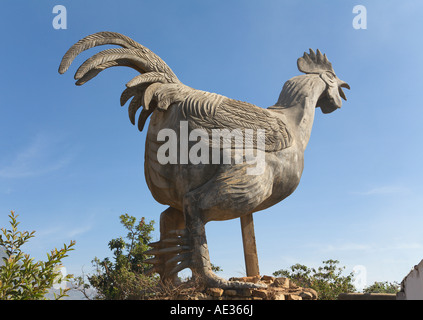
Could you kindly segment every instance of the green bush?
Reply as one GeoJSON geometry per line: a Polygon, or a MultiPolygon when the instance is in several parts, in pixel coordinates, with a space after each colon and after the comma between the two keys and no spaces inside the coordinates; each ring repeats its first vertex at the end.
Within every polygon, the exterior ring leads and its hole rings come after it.
{"type": "MultiPolygon", "coordinates": [[[[137,222],[136,218],[125,213],[119,217],[121,223],[127,231],[126,237],[120,237],[109,241],[108,247],[114,253],[112,258],[107,257],[101,260],[95,256],[92,262],[95,269],[94,273],[90,275],[84,275],[77,277],[73,283],[73,287],[83,293],[87,299],[106,300],[132,300],[172,298],[178,298],[184,292],[190,292],[196,289],[196,284],[192,282],[189,278],[174,284],[161,282],[157,273],[150,273],[151,265],[143,262],[152,256],[146,256],[145,252],[150,249],[149,244],[152,239],[151,233],[154,231],[154,220],[146,224],[144,216],[137,222]]],[[[212,271],[217,272],[222,271],[221,267],[212,265],[212,271]]]]}
{"type": "Polygon", "coordinates": [[[138,223],[135,217],[125,214],[119,217],[121,223],[128,232],[125,238],[120,237],[109,241],[108,246],[113,253],[113,259],[107,257],[102,260],[96,257],[92,262],[95,269],[94,274],[86,276],[89,283],[86,283],[84,276],[77,277],[74,286],[80,290],[87,298],[92,299],[87,293],[87,289],[95,289],[95,294],[94,299],[103,300],[112,300],[143,299],[153,294],[154,288],[158,282],[158,277],[155,275],[148,276],[144,273],[152,266],[143,262],[147,257],[144,252],[151,248],[147,245],[151,240],[151,233],[154,229],[154,221],[147,223],[143,217],[138,223]]]}
{"type": "Polygon", "coordinates": [[[386,282],[375,282],[371,285],[367,287],[362,291],[365,293],[382,293],[395,294],[400,291],[400,286],[397,282],[393,282],[393,283],[385,281],[386,282]]]}
{"type": "Polygon", "coordinates": [[[290,270],[279,270],[273,273],[274,276],[278,276],[285,277],[290,279],[299,286],[314,289],[318,294],[318,300],[337,300],[339,293],[348,293],[355,292],[356,290],[353,284],[354,277],[353,273],[346,275],[342,274],[345,268],[346,267],[338,268],[339,261],[335,260],[328,260],[323,262],[324,266],[319,267],[317,270],[300,264],[296,264],[290,267],[290,270]]]}
{"type": "MultiPolygon", "coordinates": [[[[3,234],[0,234],[0,245],[4,250],[6,255],[3,259],[3,265],[0,265],[0,300],[37,300],[46,299],[45,296],[48,291],[55,283],[72,279],[73,275],[68,275],[62,279],[60,269],[62,259],[68,256],[67,253],[73,249],[75,242],[71,241],[69,246],[64,245],[63,249],[57,250],[56,248],[47,254],[47,261],[42,261],[34,262],[32,258],[21,250],[21,246],[28,242],[30,238],[34,237],[35,230],[30,233],[28,231],[22,232],[17,229],[20,222],[17,222],[17,216],[12,210],[9,216],[10,220],[11,229],[0,228],[3,234]]],[[[61,287],[58,295],[54,294],[55,299],[59,299],[67,295],[69,288],[63,289],[61,287]]]]}

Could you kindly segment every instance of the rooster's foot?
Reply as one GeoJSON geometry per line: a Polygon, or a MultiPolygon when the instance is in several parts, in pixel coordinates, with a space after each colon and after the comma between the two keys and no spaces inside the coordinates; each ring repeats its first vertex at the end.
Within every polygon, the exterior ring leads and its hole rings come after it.
{"type": "Polygon", "coordinates": [[[187,268],[191,268],[194,283],[211,288],[232,289],[257,288],[264,288],[268,286],[262,284],[234,281],[229,281],[218,276],[212,272],[208,254],[207,245],[193,246],[195,242],[185,229],[181,230],[173,230],[168,233],[168,238],[149,244],[152,248],[144,253],[147,255],[153,255],[155,257],[144,261],[154,266],[150,269],[150,273],[155,272],[159,273],[162,280],[170,280],[177,283],[177,273],[187,268]]]}
{"type": "Polygon", "coordinates": [[[162,280],[170,280],[174,283],[177,279],[177,273],[185,268],[189,267],[190,253],[191,249],[186,234],[186,230],[173,230],[168,233],[169,237],[153,243],[148,244],[153,248],[145,252],[146,255],[153,255],[154,257],[143,261],[148,264],[152,264],[153,266],[148,273],[150,274],[156,272],[160,274],[162,280]]]}

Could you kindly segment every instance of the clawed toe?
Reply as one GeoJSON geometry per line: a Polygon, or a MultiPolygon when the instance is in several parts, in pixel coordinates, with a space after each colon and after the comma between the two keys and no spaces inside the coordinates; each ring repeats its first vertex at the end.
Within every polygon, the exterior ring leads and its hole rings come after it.
{"type": "Polygon", "coordinates": [[[149,273],[158,272],[162,278],[171,278],[176,276],[178,272],[190,266],[191,254],[191,248],[188,244],[187,233],[185,230],[173,230],[168,233],[169,237],[156,242],[150,243],[149,246],[153,248],[145,252],[146,255],[151,255],[155,257],[143,261],[148,264],[152,264],[154,266],[149,271],[149,273]]]}
{"type": "Polygon", "coordinates": [[[169,279],[177,280],[177,273],[187,268],[191,269],[194,281],[202,284],[208,287],[212,287],[226,289],[265,288],[267,285],[235,281],[229,281],[219,277],[212,272],[208,255],[207,244],[200,245],[198,239],[189,234],[185,229],[181,230],[172,230],[167,233],[167,237],[156,242],[148,244],[153,248],[145,252],[146,255],[150,255],[155,257],[143,261],[154,266],[149,273],[155,272],[159,273],[162,280],[169,279]]]}

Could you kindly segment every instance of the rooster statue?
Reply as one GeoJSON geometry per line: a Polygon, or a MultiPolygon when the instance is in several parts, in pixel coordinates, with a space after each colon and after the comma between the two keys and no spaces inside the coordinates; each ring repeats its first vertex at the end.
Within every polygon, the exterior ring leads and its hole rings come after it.
{"type": "MultiPolygon", "coordinates": [[[[349,88],[348,84],[337,77],[327,57],[318,50],[306,53],[297,60],[298,69],[305,74],[294,77],[286,82],[276,104],[266,109],[258,107],[249,103],[231,99],[218,94],[197,90],[183,84],[165,62],[150,50],[126,36],[112,32],[100,32],[88,36],[75,43],[64,55],[59,68],[59,73],[65,73],[77,55],[86,50],[101,45],[116,45],[121,46],[99,52],[88,59],[80,66],[75,75],[76,85],[82,85],[107,68],[118,66],[126,66],[137,70],[140,74],[127,83],[120,100],[122,107],[132,97],[128,110],[130,121],[135,125],[137,111],[142,107],[138,120],[139,131],[143,130],[146,120],[151,116],[146,139],[144,171],[147,184],[154,198],[160,203],[169,206],[160,216],[160,241],[149,244],[153,248],[147,253],[154,257],[146,261],[153,265],[152,270],[160,274],[163,280],[176,281],[178,272],[189,267],[193,276],[208,287],[233,288],[248,288],[261,286],[257,284],[226,280],[213,273],[206,239],[205,224],[210,221],[219,221],[237,218],[271,207],[291,195],[300,182],[304,164],[304,152],[310,137],[316,107],[320,107],[323,113],[330,113],[341,107],[345,95],[342,88],[349,88]],[[200,129],[211,136],[214,130],[235,130],[239,132],[256,131],[257,135],[245,135],[245,142],[249,141],[250,148],[264,153],[264,166],[258,174],[247,174],[254,164],[250,161],[215,161],[211,163],[184,161],[163,163],[157,155],[166,142],[161,134],[163,129],[171,129],[177,134],[177,145],[186,144],[190,147],[197,143],[197,139],[186,141],[181,129],[192,131],[200,129]],[[265,133],[260,138],[258,132],[265,133]]],[[[206,145],[211,157],[213,150],[224,148],[216,143],[206,145]]],[[[180,160],[188,155],[180,153],[180,160]]],[[[231,142],[228,149],[235,149],[231,142]]]]}

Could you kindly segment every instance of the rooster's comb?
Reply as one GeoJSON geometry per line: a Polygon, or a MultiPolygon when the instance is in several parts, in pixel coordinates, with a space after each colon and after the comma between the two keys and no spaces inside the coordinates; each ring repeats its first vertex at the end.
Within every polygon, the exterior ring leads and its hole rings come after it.
{"type": "Polygon", "coordinates": [[[316,54],[311,48],[309,53],[304,53],[303,57],[301,57],[297,60],[297,64],[299,71],[308,74],[319,74],[325,71],[329,71],[334,72],[332,65],[327,58],[326,54],[322,54],[318,48],[316,54]]]}

